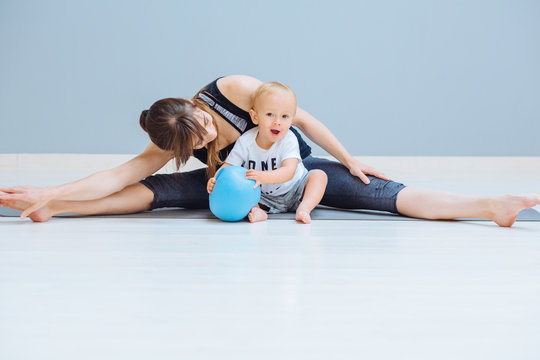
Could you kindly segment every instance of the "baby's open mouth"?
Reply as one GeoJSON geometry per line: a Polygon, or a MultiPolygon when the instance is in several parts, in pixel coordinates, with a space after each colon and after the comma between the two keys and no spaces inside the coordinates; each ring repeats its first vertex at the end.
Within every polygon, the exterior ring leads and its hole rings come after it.
{"type": "Polygon", "coordinates": [[[271,132],[276,135],[280,133],[280,132],[281,131],[277,130],[272,129],[271,132]]]}

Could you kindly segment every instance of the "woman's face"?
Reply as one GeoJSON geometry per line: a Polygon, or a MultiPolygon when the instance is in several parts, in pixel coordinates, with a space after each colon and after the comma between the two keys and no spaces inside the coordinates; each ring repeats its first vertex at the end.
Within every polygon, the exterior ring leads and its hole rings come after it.
{"type": "Polygon", "coordinates": [[[200,149],[204,147],[210,142],[216,139],[217,135],[217,132],[211,115],[203,110],[197,109],[194,114],[195,117],[200,124],[204,127],[207,132],[208,133],[204,135],[202,140],[196,140],[193,146],[193,149],[196,150],[200,149]]]}

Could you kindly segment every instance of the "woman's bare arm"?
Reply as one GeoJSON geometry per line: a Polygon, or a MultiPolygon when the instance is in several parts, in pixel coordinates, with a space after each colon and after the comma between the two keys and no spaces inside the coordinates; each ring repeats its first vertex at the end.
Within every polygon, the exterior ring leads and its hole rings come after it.
{"type": "Polygon", "coordinates": [[[307,137],[325,150],[348,168],[352,174],[360,178],[364,183],[369,184],[369,180],[365,174],[373,175],[382,179],[389,180],[387,176],[372,167],[360,162],[353,157],[330,131],[326,126],[306,111],[298,107],[295,118],[293,120],[293,125],[299,128],[307,137]]]}
{"type": "Polygon", "coordinates": [[[154,173],[165,165],[172,157],[171,153],[165,151],[150,143],[147,147],[144,152],[123,164],[111,169],[98,172],[91,175],[83,179],[62,185],[53,187],[52,191],[56,194],[55,199],[68,200],[87,200],[98,199],[119,191],[128,186],[137,182],[154,173]]]}
{"type": "MultiPolygon", "coordinates": [[[[373,175],[383,179],[389,180],[388,177],[374,168],[360,162],[353,157],[330,131],[326,126],[306,111],[297,107],[297,112],[292,124],[299,128],[309,139],[313,141],[337,159],[349,169],[352,174],[360,178],[364,183],[369,184],[369,180],[365,174],[373,175]]],[[[237,106],[248,112],[251,106],[252,97],[258,86],[263,83],[255,78],[244,75],[231,75],[218,80],[218,85],[225,96],[237,106]]]]}
{"type": "Polygon", "coordinates": [[[42,188],[22,186],[0,189],[0,191],[8,194],[0,194],[0,200],[17,200],[24,201],[31,204],[22,214],[29,214],[43,206],[51,200],[90,200],[102,198],[111,194],[117,192],[134,183],[152,174],[161,168],[172,158],[172,154],[166,151],[160,149],[151,142],[142,154],[117,167],[107,170],[95,173],[83,179],[61,185],[42,188]]]}

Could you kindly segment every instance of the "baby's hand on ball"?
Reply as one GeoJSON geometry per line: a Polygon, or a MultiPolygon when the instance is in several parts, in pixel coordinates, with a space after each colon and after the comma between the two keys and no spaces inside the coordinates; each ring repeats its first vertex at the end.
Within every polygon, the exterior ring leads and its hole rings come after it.
{"type": "Polygon", "coordinates": [[[254,187],[255,188],[256,188],[262,184],[263,183],[264,183],[263,179],[264,175],[264,172],[260,171],[256,171],[256,170],[251,169],[247,171],[246,172],[246,178],[249,179],[257,181],[254,187]]]}
{"type": "Polygon", "coordinates": [[[216,181],[215,177],[208,179],[207,188],[207,190],[209,194],[211,194],[216,183],[216,181]]]}

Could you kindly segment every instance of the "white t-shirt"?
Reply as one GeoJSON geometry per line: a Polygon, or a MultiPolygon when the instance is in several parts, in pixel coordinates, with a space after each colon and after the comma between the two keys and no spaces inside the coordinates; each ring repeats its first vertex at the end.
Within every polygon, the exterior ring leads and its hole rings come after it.
{"type": "Polygon", "coordinates": [[[255,140],[258,133],[258,126],[249,130],[239,137],[225,162],[234,165],[241,166],[248,169],[254,169],[260,171],[271,171],[280,168],[283,160],[291,158],[297,158],[299,162],[294,175],[292,179],[284,183],[278,184],[261,184],[261,193],[273,196],[285,194],[308,172],[303,164],[300,154],[298,141],[295,135],[289,130],[284,138],[273,144],[270,149],[266,150],[259,147],[255,140]]]}

